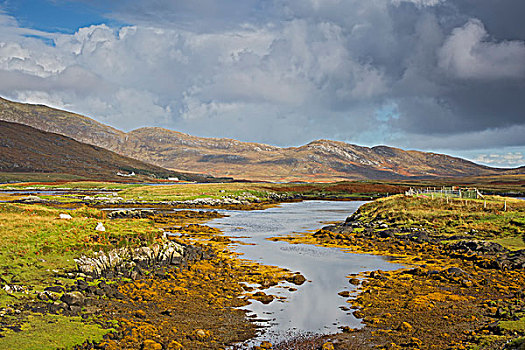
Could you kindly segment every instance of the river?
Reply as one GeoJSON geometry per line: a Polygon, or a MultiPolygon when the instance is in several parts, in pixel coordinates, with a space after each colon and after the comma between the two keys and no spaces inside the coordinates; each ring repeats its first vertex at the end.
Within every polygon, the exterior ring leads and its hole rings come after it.
{"type": "Polygon", "coordinates": [[[250,344],[254,344],[264,340],[276,342],[307,334],[326,334],[338,332],[340,326],[361,327],[361,322],[352,315],[348,309],[344,311],[340,307],[351,307],[338,293],[344,290],[355,292],[355,287],[348,283],[348,274],[375,270],[393,270],[402,266],[387,261],[385,257],[370,255],[345,253],[340,249],[269,241],[267,238],[318,229],[330,222],[342,221],[365,202],[317,201],[305,201],[297,203],[285,203],[273,208],[257,211],[225,211],[230,216],[210,221],[208,225],[221,229],[228,236],[236,237],[245,244],[238,244],[233,247],[234,251],[241,253],[243,258],[264,264],[278,266],[301,272],[309,281],[298,287],[287,282],[265,290],[265,294],[272,294],[286,297],[286,301],[275,300],[267,306],[257,301],[244,308],[259,318],[269,320],[260,324],[265,328],[250,344]],[[290,292],[288,287],[296,287],[298,291],[290,292]]]}

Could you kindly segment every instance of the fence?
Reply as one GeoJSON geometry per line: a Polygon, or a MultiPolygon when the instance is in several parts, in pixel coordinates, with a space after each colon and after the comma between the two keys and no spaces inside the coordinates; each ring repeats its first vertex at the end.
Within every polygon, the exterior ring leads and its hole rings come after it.
{"type": "Polygon", "coordinates": [[[405,193],[406,196],[429,196],[433,198],[438,198],[442,197],[453,198],[476,199],[483,198],[483,195],[475,188],[461,188],[453,186],[454,187],[428,188],[411,188],[407,191],[405,193]]]}

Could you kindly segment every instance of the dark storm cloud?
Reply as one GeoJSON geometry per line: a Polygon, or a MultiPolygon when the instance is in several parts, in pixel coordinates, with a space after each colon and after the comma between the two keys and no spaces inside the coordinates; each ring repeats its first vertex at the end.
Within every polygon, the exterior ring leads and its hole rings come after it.
{"type": "Polygon", "coordinates": [[[452,2],[456,8],[458,13],[466,17],[477,18],[484,23],[488,31],[492,35],[498,40],[525,40],[525,27],[523,17],[525,13],[525,1],[519,0],[456,0],[452,2]]]}
{"type": "Polygon", "coordinates": [[[467,149],[511,146],[525,148],[525,138],[518,132],[525,129],[525,23],[520,17],[525,11],[525,2],[516,0],[222,0],[142,0],[103,2],[95,3],[109,16],[130,24],[117,29],[103,25],[81,28],[73,35],[57,35],[54,48],[23,39],[12,18],[0,17],[0,25],[4,24],[0,38],[0,70],[19,73],[15,89],[2,88],[18,99],[60,101],[103,118],[119,128],[128,129],[136,125],[159,125],[199,135],[232,137],[247,141],[260,141],[281,145],[300,144],[315,138],[335,138],[351,142],[382,143],[414,148],[467,149]],[[87,77],[83,94],[63,87],[82,85],[82,76],[87,77]],[[108,87],[103,91],[94,86],[108,87]]]}

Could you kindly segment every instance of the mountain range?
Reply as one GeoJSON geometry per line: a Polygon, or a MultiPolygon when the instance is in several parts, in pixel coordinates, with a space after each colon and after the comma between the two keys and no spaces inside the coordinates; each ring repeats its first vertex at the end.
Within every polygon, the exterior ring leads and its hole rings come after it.
{"type": "Polygon", "coordinates": [[[240,179],[278,181],[320,181],[423,178],[440,177],[496,175],[514,173],[525,173],[525,168],[507,169],[493,168],[477,164],[467,160],[442,154],[417,151],[408,151],[386,146],[364,147],[337,141],[317,140],[302,146],[283,148],[264,144],[243,142],[231,139],[198,137],[158,127],[149,127],[137,129],[126,133],[81,115],[44,106],[19,103],[0,98],[0,120],[25,124],[44,131],[64,135],[78,141],[108,149],[121,155],[133,158],[165,168],[181,172],[189,172],[240,179]]]}
{"type": "Polygon", "coordinates": [[[175,172],[112,152],[100,147],[79,142],[63,135],[42,131],[29,126],[0,120],[0,172],[25,173],[56,173],[76,175],[81,178],[98,180],[141,181],[171,177],[176,177],[180,179],[202,181],[206,180],[202,176],[175,172]]]}

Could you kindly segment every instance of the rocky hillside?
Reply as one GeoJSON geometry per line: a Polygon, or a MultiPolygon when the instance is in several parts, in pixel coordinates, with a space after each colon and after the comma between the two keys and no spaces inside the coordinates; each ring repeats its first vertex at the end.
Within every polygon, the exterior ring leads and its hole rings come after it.
{"type": "MultiPolygon", "coordinates": [[[[255,143],[247,143],[229,139],[195,137],[182,133],[160,128],[142,128],[126,133],[104,125],[84,116],[47,107],[17,103],[0,99],[0,119],[26,124],[43,130],[62,134],[80,141],[106,148],[123,155],[149,162],[170,169],[237,178],[282,181],[309,181],[359,179],[400,179],[410,177],[438,177],[494,175],[506,173],[508,171],[479,165],[463,159],[440,154],[415,151],[407,151],[385,146],[363,147],[336,141],[318,140],[300,147],[283,148],[255,143]]],[[[515,173],[523,173],[525,169],[513,169],[515,173]]]]}
{"type": "MultiPolygon", "coordinates": [[[[193,180],[194,176],[175,172],[114,153],[103,148],[79,142],[63,135],[42,131],[26,125],[4,121],[0,121],[0,172],[33,173],[57,173],[77,175],[89,179],[120,180],[129,180],[134,181],[149,180],[153,178],[165,178],[169,176],[193,180]],[[119,172],[125,175],[135,172],[135,176],[128,177],[116,175],[119,172]]],[[[195,180],[202,180],[200,176],[195,176],[195,180]]]]}

